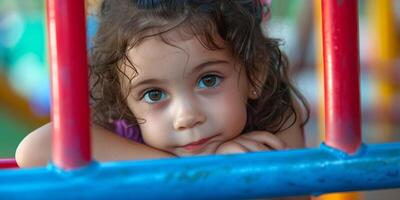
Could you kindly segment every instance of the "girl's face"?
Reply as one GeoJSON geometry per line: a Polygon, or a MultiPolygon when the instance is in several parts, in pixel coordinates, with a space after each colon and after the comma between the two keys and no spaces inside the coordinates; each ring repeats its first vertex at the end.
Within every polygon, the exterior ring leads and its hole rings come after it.
{"type": "MultiPolygon", "coordinates": [[[[173,46],[167,44],[158,37],[151,37],[145,40],[140,45],[129,50],[128,57],[135,66],[138,73],[130,82],[127,77],[123,78],[123,91],[130,91],[127,100],[127,104],[139,122],[145,121],[139,125],[145,143],[150,146],[180,156],[208,154],[213,154],[220,144],[239,135],[244,128],[246,121],[246,104],[251,88],[244,70],[239,70],[240,66],[228,47],[221,50],[209,50],[203,47],[196,37],[183,38],[180,32],[173,31],[162,35],[167,37],[173,46]]],[[[134,71],[129,67],[123,67],[127,76],[134,76],[134,71]]],[[[218,36],[214,36],[218,44],[222,45],[224,41],[218,36]]]]}

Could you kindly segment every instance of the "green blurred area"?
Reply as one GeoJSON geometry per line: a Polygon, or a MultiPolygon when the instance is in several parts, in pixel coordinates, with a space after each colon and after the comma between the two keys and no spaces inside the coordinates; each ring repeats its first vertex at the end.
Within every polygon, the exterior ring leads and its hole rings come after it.
{"type": "Polygon", "coordinates": [[[44,87],[48,78],[48,68],[46,58],[44,0],[0,0],[0,95],[0,158],[10,158],[14,157],[16,148],[23,137],[35,128],[43,124],[41,120],[44,116],[36,116],[31,106],[34,98],[39,99],[40,97],[47,98],[45,94],[48,87],[44,87]]]}
{"type": "Polygon", "coordinates": [[[10,158],[14,157],[15,153],[15,151],[19,143],[28,132],[32,130],[32,128],[27,125],[22,121],[16,117],[12,115],[10,111],[3,107],[0,107],[0,125],[1,129],[0,138],[0,158],[10,158]]]}

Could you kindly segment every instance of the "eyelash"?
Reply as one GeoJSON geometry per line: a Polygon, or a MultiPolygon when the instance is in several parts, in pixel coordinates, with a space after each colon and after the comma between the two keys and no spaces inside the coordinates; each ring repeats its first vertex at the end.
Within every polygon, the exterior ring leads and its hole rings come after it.
{"type": "Polygon", "coordinates": [[[149,95],[150,95],[151,92],[159,92],[161,93],[161,97],[159,98],[163,97],[165,99],[167,97],[165,93],[165,92],[160,89],[156,88],[154,88],[146,90],[140,99],[140,100],[144,100],[146,103],[150,104],[154,104],[159,102],[163,100],[154,100],[150,99],[149,95]]]}
{"type": "Polygon", "coordinates": [[[223,79],[224,78],[220,76],[215,74],[207,74],[203,76],[202,76],[197,83],[197,85],[201,84],[201,81],[204,80],[206,79],[204,78],[217,78],[213,81],[217,81],[211,86],[206,86],[203,88],[199,88],[201,89],[214,88],[218,87],[221,83],[223,79]]]}

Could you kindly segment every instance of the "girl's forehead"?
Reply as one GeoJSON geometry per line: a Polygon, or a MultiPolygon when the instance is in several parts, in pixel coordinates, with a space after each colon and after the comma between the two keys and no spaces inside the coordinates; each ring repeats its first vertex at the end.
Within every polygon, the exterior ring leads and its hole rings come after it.
{"type": "Polygon", "coordinates": [[[162,35],[149,37],[144,40],[138,45],[132,48],[128,52],[128,57],[139,74],[144,71],[148,71],[143,69],[145,69],[169,65],[175,65],[176,67],[184,65],[190,66],[211,60],[225,60],[229,61],[234,59],[230,49],[225,47],[223,39],[217,35],[216,35],[214,39],[217,44],[223,48],[212,50],[206,47],[202,42],[201,36],[190,35],[192,36],[190,38],[187,34],[182,36],[182,33],[178,31],[174,31],[166,35],[162,35]]]}
{"type": "Polygon", "coordinates": [[[211,30],[207,31],[208,37],[203,34],[207,32],[201,33],[197,33],[188,25],[180,25],[180,26],[173,28],[169,30],[159,29],[153,29],[144,33],[144,38],[143,35],[141,41],[132,47],[135,48],[139,48],[144,45],[142,44],[150,41],[154,43],[158,43],[162,46],[176,47],[184,43],[190,43],[195,40],[204,46],[204,48],[208,48],[211,45],[205,44],[211,42],[215,43],[219,47],[224,47],[228,45],[217,32],[211,30]],[[147,34],[150,37],[146,37],[147,34]]]}

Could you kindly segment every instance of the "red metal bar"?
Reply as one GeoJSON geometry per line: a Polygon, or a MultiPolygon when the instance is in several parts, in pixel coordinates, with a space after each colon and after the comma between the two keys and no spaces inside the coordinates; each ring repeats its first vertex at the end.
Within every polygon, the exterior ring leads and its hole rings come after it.
{"type": "Polygon", "coordinates": [[[357,0],[322,0],[323,39],[324,70],[325,96],[325,114],[326,144],[333,147],[349,153],[353,153],[358,149],[361,144],[361,136],[359,78],[359,58],[358,35],[358,9],[357,0]]]}
{"type": "Polygon", "coordinates": [[[1,158],[0,161],[0,169],[13,168],[17,168],[19,167],[15,159],[7,158],[5,159],[1,158]]]}
{"type": "Polygon", "coordinates": [[[91,154],[89,122],[88,75],[86,45],[86,33],[84,0],[47,0],[47,18],[51,72],[52,100],[52,123],[53,137],[52,158],[55,165],[66,170],[83,166],[87,164],[91,161],[91,154]]]}

